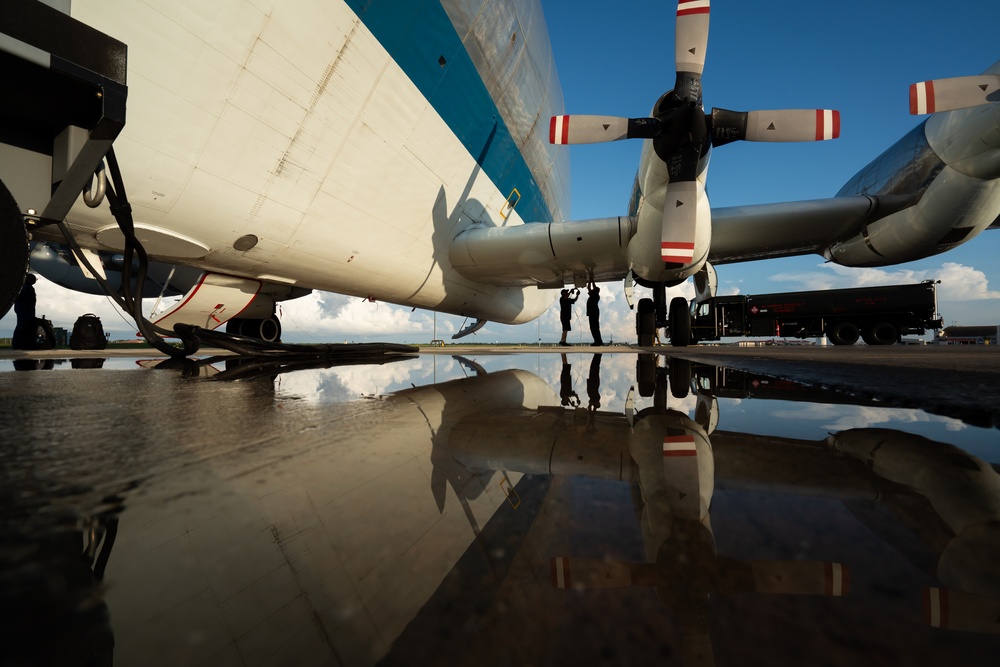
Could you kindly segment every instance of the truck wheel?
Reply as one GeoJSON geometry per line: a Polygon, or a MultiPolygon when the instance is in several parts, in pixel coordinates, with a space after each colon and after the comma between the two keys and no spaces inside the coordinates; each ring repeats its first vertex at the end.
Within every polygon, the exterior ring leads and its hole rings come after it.
{"type": "Polygon", "coordinates": [[[639,300],[637,307],[636,320],[636,330],[638,341],[638,345],[642,347],[652,346],[654,344],[655,332],[655,311],[652,299],[644,298],[639,300]]]}
{"type": "Polygon", "coordinates": [[[827,332],[828,337],[831,343],[835,345],[852,345],[856,343],[860,336],[859,328],[853,322],[839,322],[830,326],[827,332]]]}
{"type": "Polygon", "coordinates": [[[864,342],[869,345],[891,345],[897,343],[900,337],[897,329],[894,324],[884,321],[873,324],[867,328],[862,335],[864,342]]]}
{"type": "Polygon", "coordinates": [[[4,184],[0,180],[0,317],[6,314],[13,304],[22,287],[28,267],[29,246],[26,227],[18,205],[4,184]]]}
{"type": "Polygon", "coordinates": [[[691,337],[691,323],[687,300],[682,297],[675,297],[670,302],[668,315],[671,337],[671,345],[675,347],[685,347],[689,344],[691,337]]]}

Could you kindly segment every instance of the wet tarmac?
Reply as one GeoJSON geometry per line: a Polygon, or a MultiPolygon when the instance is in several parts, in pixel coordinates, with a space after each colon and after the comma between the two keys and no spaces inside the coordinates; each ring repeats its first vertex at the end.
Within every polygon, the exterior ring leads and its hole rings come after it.
{"type": "Polygon", "coordinates": [[[655,355],[629,348],[495,349],[450,347],[349,365],[263,364],[230,358],[178,365],[155,355],[38,353],[16,360],[0,357],[3,421],[0,580],[2,665],[859,665],[994,665],[1000,648],[1000,355],[987,348],[783,349],[694,348],[655,355]]]}

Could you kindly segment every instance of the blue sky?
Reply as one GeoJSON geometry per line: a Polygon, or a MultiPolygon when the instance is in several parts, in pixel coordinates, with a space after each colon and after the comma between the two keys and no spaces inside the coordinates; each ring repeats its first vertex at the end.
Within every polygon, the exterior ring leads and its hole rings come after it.
{"type": "MultiPolygon", "coordinates": [[[[703,79],[705,105],[741,110],[777,108],[836,108],[843,114],[840,140],[805,144],[732,144],[713,151],[707,186],[713,207],[831,197],[857,171],[922,120],[908,114],[908,85],[931,78],[978,74],[1000,58],[1000,3],[991,0],[943,2],[887,0],[872,3],[856,0],[826,3],[779,0],[713,0],[707,59],[703,79]]],[[[674,2],[634,0],[618,3],[604,11],[580,9],[585,5],[567,0],[543,0],[568,112],[633,116],[646,115],[659,95],[673,85],[674,2]]],[[[931,277],[942,279],[940,308],[947,323],[1000,324],[1000,231],[989,231],[954,251],[920,261],[879,270],[835,268],[816,256],[719,266],[720,291],[752,293],[897,282],[931,277]]],[[[571,148],[572,216],[581,219],[622,213],[640,152],[638,141],[571,148]]]]}
{"type": "MultiPolygon", "coordinates": [[[[978,74],[1000,58],[1000,3],[995,0],[956,0],[946,3],[923,0],[842,0],[836,4],[787,0],[713,0],[707,60],[703,79],[705,105],[740,110],[778,108],[836,108],[843,114],[840,140],[805,144],[733,144],[714,150],[707,185],[713,207],[831,197],[857,171],[922,120],[908,114],[908,85],[929,78],[978,74]]],[[[674,84],[674,1],[625,0],[597,5],[576,0],[542,0],[568,113],[646,116],[657,98],[674,84]]],[[[755,293],[940,279],[940,309],[947,324],[1000,324],[1000,231],[989,231],[953,251],[921,261],[878,270],[839,268],[810,256],[719,267],[720,293],[755,293]]],[[[436,333],[432,313],[326,294],[281,305],[286,341],[388,340],[419,343],[448,336],[462,326],[462,319],[438,314],[436,333]]],[[[570,152],[573,220],[624,214],[638,162],[640,141],[564,148],[570,152]]],[[[78,313],[96,311],[115,335],[132,336],[131,326],[101,297],[85,297],[40,283],[38,307],[59,325],[70,326],[78,313]]],[[[471,340],[479,342],[554,342],[560,333],[555,306],[538,321],[517,327],[489,324],[471,340]]],[[[608,340],[634,340],[634,317],[625,304],[619,283],[602,290],[602,328],[608,340]]],[[[580,300],[570,341],[590,341],[580,300]]],[[[0,323],[0,334],[9,335],[15,321],[10,313],[0,323]]],[[[691,296],[690,287],[676,291],[691,296]]]]}

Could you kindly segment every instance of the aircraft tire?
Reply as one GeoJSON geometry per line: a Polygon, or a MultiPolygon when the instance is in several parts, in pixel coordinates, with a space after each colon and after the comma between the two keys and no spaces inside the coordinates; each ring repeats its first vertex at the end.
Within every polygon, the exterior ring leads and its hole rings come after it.
{"type": "Polygon", "coordinates": [[[668,315],[671,337],[671,345],[674,347],[685,347],[690,343],[691,337],[691,323],[687,300],[683,297],[675,297],[670,302],[668,315]]]}
{"type": "Polygon", "coordinates": [[[858,326],[851,322],[842,321],[832,324],[827,331],[828,338],[831,343],[835,345],[854,345],[858,340],[860,336],[860,332],[858,326]]]}
{"type": "Polygon", "coordinates": [[[654,345],[656,318],[653,300],[648,298],[644,298],[639,300],[637,307],[636,318],[636,329],[638,341],[638,345],[642,347],[648,347],[654,345]]]}
{"type": "Polygon", "coordinates": [[[688,397],[690,389],[692,377],[692,366],[690,360],[685,359],[671,358],[669,361],[669,382],[671,394],[674,398],[681,399],[688,397]]]}
{"type": "Polygon", "coordinates": [[[637,354],[636,371],[637,383],[639,395],[643,397],[649,397],[653,396],[655,392],[657,368],[656,363],[656,357],[652,354],[637,354]]]}
{"type": "Polygon", "coordinates": [[[891,345],[897,343],[900,337],[898,329],[891,322],[885,321],[880,321],[866,328],[862,335],[864,342],[869,345],[891,345]]]}
{"type": "Polygon", "coordinates": [[[0,180],[0,317],[4,316],[12,306],[23,285],[28,266],[29,251],[27,230],[18,205],[4,184],[0,180]]]}

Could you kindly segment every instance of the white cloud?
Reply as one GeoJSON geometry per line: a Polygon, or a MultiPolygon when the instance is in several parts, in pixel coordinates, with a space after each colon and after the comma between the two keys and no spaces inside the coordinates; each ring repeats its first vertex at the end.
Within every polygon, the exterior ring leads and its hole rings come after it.
{"type": "Polygon", "coordinates": [[[948,417],[926,413],[919,410],[898,408],[823,404],[802,404],[796,406],[795,411],[775,410],[770,414],[777,419],[786,420],[812,420],[821,422],[823,429],[836,433],[852,429],[872,428],[884,425],[892,425],[895,429],[901,424],[930,423],[941,423],[950,431],[961,431],[967,427],[961,420],[948,417]]]}
{"type": "Polygon", "coordinates": [[[276,380],[276,385],[283,396],[294,397],[312,403],[327,403],[351,400],[355,400],[360,397],[379,397],[385,395],[393,386],[407,386],[420,370],[420,359],[392,362],[380,365],[352,365],[322,369],[303,370],[280,375],[276,380]]]}
{"type": "MultiPolygon", "coordinates": [[[[427,311],[416,311],[380,302],[370,302],[359,298],[324,292],[314,292],[306,297],[279,303],[279,315],[285,333],[296,332],[307,336],[327,339],[331,337],[366,337],[391,334],[409,336],[415,338],[426,337],[431,331],[432,314],[427,311]]],[[[452,331],[450,323],[439,322],[439,330],[452,331]]]]}

